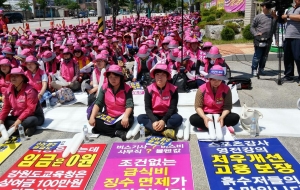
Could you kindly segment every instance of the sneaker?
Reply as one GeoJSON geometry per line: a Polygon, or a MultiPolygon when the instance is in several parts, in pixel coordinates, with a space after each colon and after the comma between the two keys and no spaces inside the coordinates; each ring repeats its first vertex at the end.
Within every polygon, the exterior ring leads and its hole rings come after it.
{"type": "Polygon", "coordinates": [[[285,77],[284,76],[281,80],[281,82],[286,83],[293,83],[294,82],[293,78],[285,77]]]}
{"type": "Polygon", "coordinates": [[[151,135],[151,131],[149,131],[146,127],[145,130],[145,136],[147,136],[151,135]]]}
{"type": "Polygon", "coordinates": [[[254,78],[255,77],[257,76],[257,70],[252,70],[252,74],[254,78]]]}
{"type": "Polygon", "coordinates": [[[176,140],[176,137],[175,130],[171,129],[167,129],[163,131],[162,134],[163,135],[168,138],[175,140],[176,140]]]}
{"type": "Polygon", "coordinates": [[[121,138],[123,140],[121,141],[126,141],[127,140],[126,137],[127,132],[119,130],[117,130],[115,134],[116,136],[121,138]]]}
{"type": "Polygon", "coordinates": [[[36,132],[36,128],[30,127],[32,128],[27,128],[25,131],[25,136],[26,134],[29,138],[30,137],[36,132]]]}
{"type": "Polygon", "coordinates": [[[228,126],[227,128],[231,134],[235,134],[235,131],[233,127],[232,126],[228,126]]]}
{"type": "Polygon", "coordinates": [[[97,129],[93,127],[92,129],[92,133],[95,134],[101,134],[96,130],[97,129]]]}

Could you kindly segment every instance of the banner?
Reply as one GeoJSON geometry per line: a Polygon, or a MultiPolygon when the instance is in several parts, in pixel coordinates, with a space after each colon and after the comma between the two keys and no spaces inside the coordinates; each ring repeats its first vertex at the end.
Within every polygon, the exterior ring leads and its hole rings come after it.
{"type": "Polygon", "coordinates": [[[224,0],[217,0],[217,5],[216,3],[217,9],[224,9],[224,0]]]}
{"type": "Polygon", "coordinates": [[[194,190],[191,167],[189,142],[173,142],[170,146],[165,147],[161,146],[148,146],[144,143],[114,143],[111,149],[104,166],[94,188],[96,190],[119,190],[123,189],[134,190],[148,189],[167,190],[176,189],[194,190]]]}
{"type": "Polygon", "coordinates": [[[217,0],[212,0],[210,4],[210,6],[216,6],[217,4],[217,0]]]}
{"type": "Polygon", "coordinates": [[[211,190],[278,190],[299,189],[300,181],[300,169],[299,164],[280,142],[277,138],[272,138],[268,139],[260,139],[238,140],[231,142],[202,142],[198,141],[205,168],[210,187],[211,190]]]}
{"type": "Polygon", "coordinates": [[[245,6],[246,0],[225,0],[225,4],[224,5],[224,0],[223,1],[224,8],[226,12],[232,12],[245,11],[245,6]]]}
{"type": "Polygon", "coordinates": [[[14,151],[21,145],[20,140],[19,138],[12,136],[13,137],[9,137],[11,138],[3,144],[0,145],[0,166],[14,151]]]}
{"type": "Polygon", "coordinates": [[[70,155],[66,158],[62,158],[62,154],[66,146],[59,146],[54,150],[51,151],[47,150],[28,150],[0,179],[0,189],[8,189],[21,190],[28,189],[32,190],[45,189],[53,189],[57,190],[64,189],[74,189],[83,190],[86,186],[107,144],[82,144],[76,154],[70,155]]]}

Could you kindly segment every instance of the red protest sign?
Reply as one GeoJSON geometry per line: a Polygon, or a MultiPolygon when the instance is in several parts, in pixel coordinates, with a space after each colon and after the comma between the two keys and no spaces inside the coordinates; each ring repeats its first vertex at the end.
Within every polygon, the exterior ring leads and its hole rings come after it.
{"type": "Polygon", "coordinates": [[[85,188],[104,151],[106,144],[82,144],[76,154],[71,154],[66,158],[62,158],[62,154],[66,146],[60,146],[51,151],[35,150],[28,150],[0,179],[0,188],[19,190],[29,189],[33,190],[42,189],[79,189],[81,190],[85,188]]]}

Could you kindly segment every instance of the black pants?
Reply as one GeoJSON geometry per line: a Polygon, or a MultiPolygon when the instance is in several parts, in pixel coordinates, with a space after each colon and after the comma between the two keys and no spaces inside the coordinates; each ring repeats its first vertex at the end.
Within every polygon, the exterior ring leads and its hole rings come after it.
{"type": "MultiPolygon", "coordinates": [[[[182,116],[177,113],[175,113],[170,117],[166,123],[166,128],[164,129],[172,129],[177,130],[182,123],[183,119],[182,116]]],[[[154,130],[152,125],[153,123],[150,119],[147,114],[142,114],[137,117],[138,123],[142,124],[153,134],[158,134],[160,133],[154,130]]],[[[158,121],[164,117],[156,115],[155,115],[158,121]]]]}
{"type": "Polygon", "coordinates": [[[285,72],[284,70],[285,77],[290,78],[288,79],[293,79],[294,75],[294,63],[295,61],[298,73],[298,79],[300,79],[300,53],[299,49],[300,45],[300,39],[293,39],[287,38],[286,40],[285,38],[283,49],[284,47],[284,62],[285,72]]]}
{"type": "Polygon", "coordinates": [[[103,120],[97,119],[96,120],[96,124],[94,128],[95,132],[105,136],[115,137],[115,134],[117,130],[128,131],[131,127],[134,121],[134,118],[132,114],[129,118],[129,126],[128,128],[124,128],[121,124],[121,120],[116,123],[112,125],[106,125],[103,120]]]}
{"type": "MultiPolygon", "coordinates": [[[[30,116],[28,117],[21,122],[23,123],[21,123],[24,129],[25,132],[27,128],[36,128],[37,126],[41,126],[44,122],[44,117],[34,116],[30,116]]],[[[15,123],[15,121],[19,118],[15,116],[8,116],[5,120],[4,124],[6,128],[7,129],[15,123]]],[[[16,134],[18,134],[18,131],[16,131],[16,134]]]]}
{"type": "MultiPolygon", "coordinates": [[[[209,129],[205,126],[204,121],[197,113],[190,116],[189,121],[190,119],[190,124],[195,127],[200,128],[203,130],[207,130],[209,129]]],[[[234,113],[229,113],[224,119],[224,125],[228,126],[227,127],[236,125],[239,121],[240,118],[238,114],[234,113]]]]}

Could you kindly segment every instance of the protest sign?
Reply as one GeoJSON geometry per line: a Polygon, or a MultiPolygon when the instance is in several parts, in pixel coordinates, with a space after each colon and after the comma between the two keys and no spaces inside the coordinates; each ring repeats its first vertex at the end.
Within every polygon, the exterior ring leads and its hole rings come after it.
{"type": "Polygon", "coordinates": [[[145,143],[148,145],[153,145],[168,146],[172,143],[172,139],[161,136],[151,136],[147,138],[146,137],[145,143]]]}
{"type": "Polygon", "coordinates": [[[76,154],[70,155],[66,158],[62,158],[62,154],[66,146],[59,146],[54,150],[28,150],[0,179],[0,188],[17,190],[26,189],[36,190],[41,189],[54,189],[58,190],[63,189],[76,189],[81,190],[85,188],[107,144],[82,144],[76,154]]]}
{"type": "Polygon", "coordinates": [[[162,190],[179,189],[194,190],[191,167],[189,142],[172,142],[172,145],[166,147],[162,146],[148,146],[144,143],[114,143],[99,177],[94,188],[96,190],[107,190],[128,189],[132,190],[145,189],[157,189],[162,190]]]}
{"type": "Polygon", "coordinates": [[[16,149],[21,145],[20,140],[19,138],[12,136],[13,137],[9,137],[11,138],[3,144],[0,145],[0,164],[2,164],[16,149]]]}
{"type": "Polygon", "coordinates": [[[268,190],[291,189],[298,189],[300,184],[300,169],[299,164],[280,142],[277,138],[270,138],[268,139],[260,139],[238,140],[231,142],[204,142],[198,141],[205,168],[210,187],[211,190],[268,190]]]}

